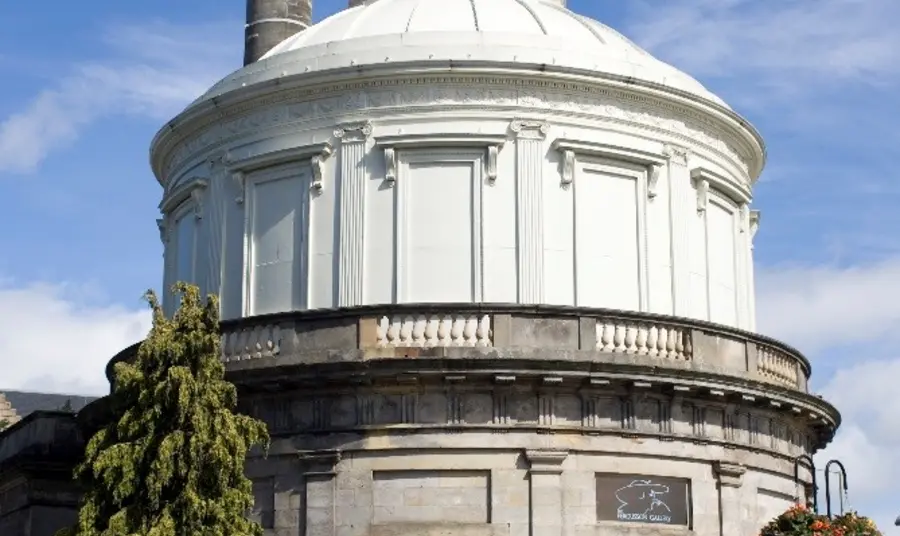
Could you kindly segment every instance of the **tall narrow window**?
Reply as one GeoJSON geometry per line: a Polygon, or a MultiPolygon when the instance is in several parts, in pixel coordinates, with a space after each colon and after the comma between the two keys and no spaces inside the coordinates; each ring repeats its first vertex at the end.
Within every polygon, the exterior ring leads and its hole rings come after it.
{"type": "Polygon", "coordinates": [[[709,304],[711,321],[733,326],[737,325],[736,236],[737,231],[736,220],[736,208],[726,200],[710,196],[707,219],[707,226],[709,265],[709,304]]]}
{"type": "Polygon", "coordinates": [[[644,270],[644,216],[642,198],[643,184],[640,172],[616,166],[587,162],[579,166],[578,176],[574,183],[576,239],[576,301],[578,306],[610,308],[637,311],[642,310],[642,301],[644,270]]]}
{"type": "Polygon", "coordinates": [[[184,207],[177,216],[176,223],[176,245],[174,282],[181,281],[191,283],[195,283],[195,273],[194,273],[196,249],[197,221],[191,207],[184,207]]]}
{"type": "Polygon", "coordinates": [[[398,180],[398,297],[400,302],[464,302],[480,300],[481,213],[481,152],[435,151],[412,151],[401,157],[401,175],[398,180]]]}
{"type": "Polygon", "coordinates": [[[308,207],[308,173],[298,166],[292,165],[262,171],[250,177],[248,182],[247,247],[247,278],[246,293],[248,314],[255,315],[294,310],[303,308],[303,266],[305,243],[304,224],[308,207]]]}

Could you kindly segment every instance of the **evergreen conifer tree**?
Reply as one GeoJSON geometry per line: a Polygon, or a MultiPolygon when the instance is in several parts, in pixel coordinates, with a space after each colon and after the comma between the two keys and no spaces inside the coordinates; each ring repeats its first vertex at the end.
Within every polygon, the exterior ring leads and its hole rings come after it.
{"type": "Polygon", "coordinates": [[[224,379],[224,367],[220,361],[219,308],[216,296],[209,296],[203,304],[196,286],[179,283],[172,288],[181,296],[181,306],[171,319],[166,318],[152,290],[145,295],[153,311],[153,328],[141,345],[135,363],[116,363],[115,384],[111,399],[116,419],[93,437],[87,445],[84,461],[76,468],[76,476],[87,490],[76,526],[61,533],[73,536],[260,536],[263,528],[244,517],[253,503],[252,484],[244,475],[244,462],[249,449],[256,445],[267,447],[269,437],[264,423],[236,413],[236,387],[224,379]]]}

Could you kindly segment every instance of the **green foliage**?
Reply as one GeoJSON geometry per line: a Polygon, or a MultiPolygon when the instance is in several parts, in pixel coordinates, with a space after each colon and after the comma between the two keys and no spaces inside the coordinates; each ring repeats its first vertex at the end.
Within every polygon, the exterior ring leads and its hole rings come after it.
{"type": "Polygon", "coordinates": [[[210,295],[203,304],[197,287],[178,282],[173,288],[181,297],[181,306],[172,319],[166,318],[153,291],[145,294],[153,312],[153,326],[147,339],[141,344],[135,364],[117,363],[115,367],[115,389],[110,398],[117,420],[98,432],[87,445],[84,461],[76,468],[76,476],[87,489],[76,527],[60,533],[69,536],[261,536],[262,528],[244,516],[253,503],[252,484],[244,475],[244,462],[249,449],[257,444],[267,448],[269,437],[264,423],[235,413],[237,395],[235,386],[224,379],[219,332],[218,299],[210,295]]]}
{"type": "Polygon", "coordinates": [[[2,431],[12,424],[6,419],[0,419],[0,431],[2,431]]]}
{"type": "Polygon", "coordinates": [[[883,536],[871,519],[859,516],[853,511],[830,520],[826,516],[816,514],[805,506],[801,505],[795,505],[763,528],[759,536],[883,536]]]}

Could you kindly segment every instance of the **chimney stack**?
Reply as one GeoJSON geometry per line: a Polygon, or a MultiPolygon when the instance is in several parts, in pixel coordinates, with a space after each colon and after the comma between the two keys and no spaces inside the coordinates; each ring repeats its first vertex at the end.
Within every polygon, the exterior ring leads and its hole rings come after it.
{"type": "Polygon", "coordinates": [[[312,22],[312,0],[247,0],[247,14],[245,32],[245,41],[244,62],[245,66],[258,60],[279,43],[310,26],[312,22]]]}

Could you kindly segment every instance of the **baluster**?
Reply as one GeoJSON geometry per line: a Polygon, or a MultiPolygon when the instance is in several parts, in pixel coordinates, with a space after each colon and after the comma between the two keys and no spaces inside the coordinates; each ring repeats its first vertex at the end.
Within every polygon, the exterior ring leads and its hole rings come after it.
{"type": "Polygon", "coordinates": [[[463,342],[463,335],[464,325],[462,319],[457,317],[452,319],[451,337],[453,344],[461,346],[463,342]]]}
{"type": "Polygon", "coordinates": [[[668,328],[668,335],[666,343],[667,357],[671,359],[677,359],[677,355],[676,351],[677,345],[677,341],[679,334],[677,328],[668,328]]]}
{"type": "Polygon", "coordinates": [[[424,334],[425,342],[425,346],[429,347],[433,347],[439,344],[438,338],[439,318],[433,315],[426,320],[426,325],[424,334]]]}
{"type": "Polygon", "coordinates": [[[634,324],[630,324],[626,326],[626,331],[625,342],[624,344],[626,353],[632,354],[636,352],[636,346],[635,346],[637,334],[637,328],[634,324]]]}
{"type": "Polygon", "coordinates": [[[676,357],[678,359],[684,359],[684,328],[679,328],[676,332],[676,347],[675,345],[676,357]]]}
{"type": "Polygon", "coordinates": [[[464,326],[463,335],[464,341],[465,346],[471,347],[476,345],[477,320],[475,316],[471,316],[464,319],[464,326]]]}
{"type": "Polygon", "coordinates": [[[413,322],[412,337],[412,341],[411,345],[417,347],[421,347],[425,346],[425,333],[427,318],[420,314],[413,322]]]}
{"type": "Polygon", "coordinates": [[[379,347],[383,347],[387,345],[388,341],[388,331],[390,327],[389,319],[386,316],[382,316],[379,320],[377,324],[376,333],[376,345],[379,347]]]}
{"type": "Polygon", "coordinates": [[[490,321],[490,315],[483,315],[479,323],[476,335],[478,342],[478,346],[482,346],[484,347],[491,346],[490,321]]]}
{"type": "Polygon", "coordinates": [[[659,329],[654,325],[649,327],[647,334],[648,334],[646,344],[649,355],[655,357],[659,355],[659,348],[657,347],[659,336],[659,329]]]}
{"type": "Polygon", "coordinates": [[[403,318],[400,334],[400,339],[401,346],[410,346],[412,343],[412,336],[413,330],[414,320],[411,316],[407,316],[403,318]]]}
{"type": "Polygon", "coordinates": [[[647,326],[642,324],[643,325],[638,325],[637,330],[636,346],[638,355],[646,355],[649,353],[647,347],[648,335],[648,330],[647,326]]]}
{"type": "Polygon", "coordinates": [[[616,352],[624,352],[624,344],[626,332],[625,326],[621,324],[616,324],[615,328],[615,332],[613,344],[614,344],[613,351],[616,352]]]}
{"type": "Polygon", "coordinates": [[[450,346],[452,341],[451,339],[452,323],[452,319],[448,316],[443,316],[440,321],[438,333],[439,342],[440,346],[450,346]]]}
{"type": "Polygon", "coordinates": [[[692,338],[691,334],[689,330],[685,330],[684,339],[684,353],[685,359],[689,360],[693,360],[693,353],[692,338]]]}
{"type": "Polygon", "coordinates": [[[671,357],[668,348],[668,343],[670,336],[668,328],[661,326],[659,329],[659,335],[657,343],[658,353],[659,357],[664,358],[671,357]]]}
{"type": "Polygon", "coordinates": [[[401,319],[398,317],[392,317],[391,319],[390,326],[388,332],[388,345],[392,347],[398,346],[400,339],[401,319]]]}
{"type": "Polygon", "coordinates": [[[609,323],[605,323],[602,328],[601,347],[602,350],[610,352],[614,349],[614,341],[615,327],[609,323]]]}

